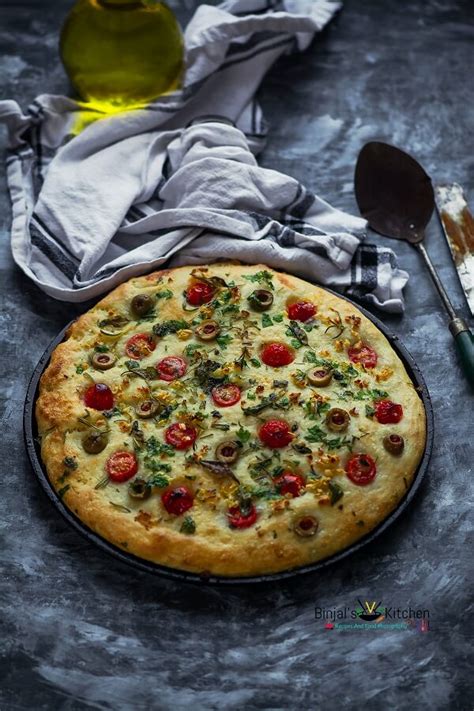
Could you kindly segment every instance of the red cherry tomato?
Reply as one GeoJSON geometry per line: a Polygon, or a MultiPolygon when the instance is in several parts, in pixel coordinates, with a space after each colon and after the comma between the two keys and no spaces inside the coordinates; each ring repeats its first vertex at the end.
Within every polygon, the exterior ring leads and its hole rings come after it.
{"type": "Polygon", "coordinates": [[[389,400],[380,400],[375,403],[375,416],[378,422],[382,424],[392,424],[400,422],[403,416],[403,409],[400,404],[396,404],[389,400]]]}
{"type": "Polygon", "coordinates": [[[181,486],[164,492],[161,497],[163,505],[168,513],[179,516],[191,508],[194,500],[192,492],[186,486],[181,486]]]}
{"type": "Polygon", "coordinates": [[[186,298],[189,304],[195,306],[199,306],[212,300],[214,293],[214,289],[211,285],[204,282],[198,282],[189,287],[186,293],[186,298]]]}
{"type": "Polygon", "coordinates": [[[122,483],[133,477],[138,472],[138,463],[134,454],[127,451],[118,451],[110,456],[106,463],[106,470],[110,480],[117,483],[122,483]]]}
{"type": "Polygon", "coordinates": [[[84,396],[84,402],[87,407],[94,409],[103,411],[112,409],[114,405],[114,400],[113,393],[107,385],[103,383],[96,383],[88,387],[84,396]]]}
{"type": "Polygon", "coordinates": [[[169,426],[165,432],[165,439],[168,444],[179,450],[184,450],[192,447],[197,437],[197,433],[196,429],[183,423],[175,423],[169,426]]]}
{"type": "Polygon", "coordinates": [[[281,494],[290,494],[294,498],[299,496],[301,491],[305,485],[305,481],[303,477],[290,471],[285,471],[275,479],[274,483],[281,494]]]}
{"type": "Polygon", "coordinates": [[[241,397],[241,392],[239,386],[232,384],[222,384],[214,387],[211,392],[214,403],[220,407],[228,407],[233,405],[240,401],[241,397]]]}
{"type": "Polygon", "coordinates": [[[255,507],[252,503],[248,511],[242,512],[239,506],[230,507],[227,514],[230,528],[244,529],[251,526],[256,522],[258,515],[255,507]]]}
{"type": "Polygon", "coordinates": [[[312,302],[306,301],[301,301],[289,305],[287,310],[288,316],[291,320],[295,320],[305,322],[309,320],[316,314],[317,310],[316,306],[312,302]]]}
{"type": "Polygon", "coordinates": [[[155,350],[156,344],[151,334],[147,333],[139,333],[132,336],[127,342],[125,347],[125,351],[128,357],[137,360],[139,360],[145,357],[155,350]]]}
{"type": "Polygon", "coordinates": [[[287,446],[293,440],[293,435],[287,422],[275,419],[276,420],[269,420],[262,425],[259,431],[259,436],[262,443],[271,448],[281,448],[287,446]]]}
{"type": "Polygon", "coordinates": [[[364,344],[359,348],[351,347],[348,351],[348,355],[350,360],[355,363],[360,363],[367,368],[374,368],[377,364],[378,357],[376,352],[369,345],[364,344]]]}
{"type": "Polygon", "coordinates": [[[366,454],[355,454],[351,456],[346,465],[346,472],[349,479],[354,483],[361,486],[365,486],[373,481],[376,475],[376,463],[370,455],[366,454]]]}
{"type": "Polygon", "coordinates": [[[172,381],[180,378],[187,372],[187,364],[184,359],[178,356],[167,356],[157,363],[156,368],[161,380],[172,381]]]}
{"type": "Polygon", "coordinates": [[[273,367],[280,367],[288,365],[293,362],[295,357],[293,349],[283,343],[270,343],[264,347],[261,353],[261,360],[267,365],[273,367]]]}

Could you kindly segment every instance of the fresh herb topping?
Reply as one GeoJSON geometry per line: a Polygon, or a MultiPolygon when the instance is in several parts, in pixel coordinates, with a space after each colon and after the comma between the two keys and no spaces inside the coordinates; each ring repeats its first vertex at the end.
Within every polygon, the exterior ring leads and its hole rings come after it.
{"type": "Polygon", "coordinates": [[[226,349],[228,344],[233,340],[232,336],[228,334],[224,334],[226,335],[221,335],[217,336],[216,341],[220,348],[222,349],[226,349]]]}
{"type": "Polygon", "coordinates": [[[105,353],[109,351],[109,347],[105,344],[96,344],[94,347],[94,351],[95,351],[99,353],[105,353]]]}
{"type": "Polygon", "coordinates": [[[165,299],[167,300],[172,298],[173,294],[173,293],[170,289],[166,289],[164,290],[160,290],[160,291],[156,293],[156,298],[159,299],[165,299]]]}
{"type": "Polygon", "coordinates": [[[353,437],[332,437],[320,427],[315,425],[308,429],[306,436],[307,441],[313,443],[320,443],[326,445],[331,450],[346,447],[351,450],[353,443],[353,437]]]}
{"type": "MultiPolygon", "coordinates": [[[[275,393],[271,393],[269,396],[263,397],[259,403],[255,405],[247,407],[242,407],[242,412],[246,415],[251,415],[258,414],[268,408],[287,410],[289,409],[290,403],[289,398],[285,396],[281,397],[275,393]]],[[[250,396],[247,393],[247,398],[250,396]]]]}
{"type": "Polygon", "coordinates": [[[272,318],[267,314],[263,314],[262,317],[261,322],[262,328],[266,328],[272,326],[273,324],[272,318]]]}
{"type": "Polygon", "coordinates": [[[335,482],[330,480],[328,484],[330,492],[331,504],[332,506],[343,497],[344,493],[340,485],[335,482]]]}
{"type": "Polygon", "coordinates": [[[300,327],[296,321],[290,321],[287,331],[287,335],[294,337],[298,343],[297,349],[302,345],[308,345],[308,338],[307,334],[304,329],[300,327]]]}
{"type": "Polygon", "coordinates": [[[264,270],[251,275],[244,275],[243,278],[250,282],[255,283],[264,284],[273,291],[274,289],[272,278],[272,274],[265,270],[264,270]]]}
{"type": "Polygon", "coordinates": [[[159,324],[155,324],[152,329],[154,334],[159,337],[163,337],[167,335],[176,333],[181,330],[189,328],[188,322],[184,320],[171,319],[163,322],[159,324]]]}
{"type": "Polygon", "coordinates": [[[164,488],[168,486],[170,481],[168,477],[164,474],[160,473],[155,473],[154,475],[148,478],[147,483],[150,487],[164,488]]]}
{"type": "Polygon", "coordinates": [[[196,525],[194,521],[191,516],[187,515],[184,518],[180,528],[180,532],[189,535],[193,535],[196,531],[196,525]]]}
{"type": "Polygon", "coordinates": [[[251,436],[251,432],[240,425],[239,428],[236,433],[237,438],[239,439],[242,444],[246,443],[250,440],[251,436]]]}

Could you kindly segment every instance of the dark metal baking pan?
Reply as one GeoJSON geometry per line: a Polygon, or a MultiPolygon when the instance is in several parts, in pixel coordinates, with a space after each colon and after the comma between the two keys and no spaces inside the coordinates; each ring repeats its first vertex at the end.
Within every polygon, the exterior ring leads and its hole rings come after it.
{"type": "MultiPolygon", "coordinates": [[[[67,508],[50,483],[41,460],[40,449],[38,442],[35,415],[35,405],[40,377],[46,368],[53,350],[63,340],[70,323],[61,331],[44,352],[33,373],[27,391],[24,410],[24,432],[27,452],[33,469],[40,484],[48,497],[67,522],[89,541],[117,559],[139,570],[184,582],[226,585],[271,582],[320,570],[340,561],[370,543],[387,529],[405,510],[413,499],[427,470],[433,446],[434,432],[434,421],[431,399],[421,372],[413,358],[395,335],[391,334],[379,319],[346,297],[343,297],[357,308],[380,329],[402,361],[421,398],[426,412],[427,434],[425,450],[410,488],[393,512],[380,524],[365,536],[341,552],[313,564],[277,573],[244,577],[225,577],[200,575],[169,568],[141,559],[118,548],[91,530],[67,508]]],[[[341,296],[328,289],[330,293],[341,296]]]]}

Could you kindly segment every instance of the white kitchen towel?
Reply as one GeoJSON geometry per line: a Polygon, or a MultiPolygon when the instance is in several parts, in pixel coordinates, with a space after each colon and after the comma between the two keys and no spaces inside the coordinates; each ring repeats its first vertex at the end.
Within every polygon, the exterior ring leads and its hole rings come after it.
{"type": "Polygon", "coordinates": [[[218,7],[200,5],[185,32],[187,67],[183,88],[142,108],[99,118],[91,106],[62,96],[40,95],[23,115],[16,101],[0,101],[0,118],[9,128],[8,179],[13,208],[12,249],[15,262],[41,289],[57,299],[78,302],[95,297],[127,279],[158,267],[211,262],[218,259],[238,259],[250,263],[263,263],[332,287],[389,311],[404,311],[402,289],[409,275],[398,268],[392,250],[361,243],[365,235],[366,221],[333,208],[291,177],[259,166],[254,156],[263,146],[267,128],[254,95],[265,73],[281,54],[308,48],[315,32],[322,29],[341,5],[331,0],[228,0],[218,7]]]}

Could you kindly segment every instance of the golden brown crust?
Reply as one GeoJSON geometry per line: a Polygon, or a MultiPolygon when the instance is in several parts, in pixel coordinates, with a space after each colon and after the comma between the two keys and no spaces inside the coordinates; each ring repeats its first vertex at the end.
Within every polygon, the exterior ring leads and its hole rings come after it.
{"type": "MultiPolygon", "coordinates": [[[[278,273],[262,265],[250,266],[222,263],[197,269],[203,274],[234,281],[241,291],[240,300],[234,290],[227,304],[238,303],[237,311],[226,314],[219,308],[209,315],[207,305],[197,312],[182,311],[182,293],[192,279],[190,266],[155,273],[122,284],[72,325],[65,341],[56,348],[41,379],[36,415],[42,440],[42,456],[50,480],[69,508],[89,527],[114,544],[142,558],[182,570],[226,576],[242,576],[275,572],[315,562],[342,550],[380,524],[395,507],[410,486],[425,447],[425,415],[423,405],[403,365],[382,333],[350,303],[295,277],[278,273]],[[311,447],[312,455],[298,453],[293,449],[277,450],[245,448],[234,469],[245,491],[251,491],[259,515],[256,524],[243,530],[230,529],[226,511],[238,501],[237,484],[229,477],[217,477],[189,458],[190,452],[153,455],[172,486],[185,485],[194,492],[194,506],[185,514],[192,516],[195,533],[180,532],[184,517],[167,514],[161,502],[162,489],[155,487],[146,502],[129,498],[126,484],[104,483],[105,462],[115,450],[133,451],[131,424],[136,418],[133,407],[151,391],[163,403],[177,405],[168,421],[138,420],[146,442],[152,437],[161,444],[166,426],[199,411],[206,413],[196,451],[197,458],[212,459],[215,445],[242,430],[250,431],[250,443],[260,444],[256,433],[263,420],[280,418],[298,426],[295,442],[311,447]],[[126,371],[124,345],[133,333],[150,332],[154,323],[183,318],[191,327],[158,339],[156,350],[140,362],[140,367],[152,366],[165,355],[181,355],[188,361],[189,371],[182,385],[122,375],[126,371]],[[228,377],[244,389],[241,404],[218,410],[229,432],[209,426],[215,406],[192,378],[193,356],[189,346],[228,367],[228,377]],[[275,369],[249,362],[259,356],[264,343],[296,341],[288,332],[287,304],[301,299],[310,300],[318,307],[313,330],[306,331],[310,347],[295,348],[295,361],[287,367],[275,369]],[[253,463],[264,455],[280,459],[280,467],[300,472],[306,480],[306,490],[297,498],[268,495],[268,480],[266,496],[254,494],[263,488],[251,475],[253,463]],[[320,360],[336,362],[347,380],[346,387],[333,379],[330,386],[320,389],[301,382],[301,373],[313,365],[305,360],[309,350],[320,360]],[[109,385],[122,412],[107,418],[100,412],[86,409],[82,397],[92,378],[109,385]],[[262,314],[252,311],[245,299],[254,288],[266,288],[255,276],[264,271],[272,276],[274,302],[268,314],[278,319],[264,326],[262,314]],[[371,484],[361,487],[351,482],[344,471],[352,451],[367,453],[376,460],[377,476],[371,484]],[[192,332],[196,314],[216,318],[231,341],[223,345],[199,343],[192,332]],[[403,405],[403,418],[395,425],[380,425],[371,414],[371,408],[380,395],[366,396],[375,390],[389,393],[385,397],[403,405]],[[290,400],[288,409],[268,409],[256,415],[244,415],[240,405],[251,406],[274,391],[274,379],[289,381],[288,389],[277,392],[290,400]],[[328,432],[324,417],[329,406],[342,408],[351,413],[349,430],[341,435],[351,442],[351,446],[333,447],[339,433],[328,432]],[[97,455],[86,454],[80,442],[90,423],[110,430],[107,448],[97,455]],[[348,348],[361,342],[370,344],[378,353],[377,367],[371,370],[349,364],[348,348]],[[137,293],[147,293],[155,299],[156,319],[137,322],[130,314],[130,301],[137,293]],[[118,358],[115,367],[101,373],[90,366],[90,355],[98,345],[110,348],[118,358]],[[115,337],[102,334],[97,322],[118,315],[130,319],[123,334],[115,337]],[[295,535],[294,523],[307,514],[319,520],[318,532],[310,538],[295,535]],[[390,455],[382,445],[382,436],[389,432],[403,436],[406,445],[401,456],[390,455]],[[241,372],[233,363],[242,354],[243,338],[249,343],[247,367],[241,372]],[[331,505],[330,481],[342,488],[343,497],[331,505]],[[259,326],[244,335],[241,324],[250,320],[259,326]],[[307,430],[317,427],[313,443],[307,430]]],[[[150,454],[146,447],[136,453],[140,463],[138,476],[150,477],[150,454]]]]}

